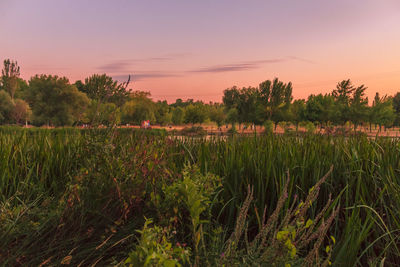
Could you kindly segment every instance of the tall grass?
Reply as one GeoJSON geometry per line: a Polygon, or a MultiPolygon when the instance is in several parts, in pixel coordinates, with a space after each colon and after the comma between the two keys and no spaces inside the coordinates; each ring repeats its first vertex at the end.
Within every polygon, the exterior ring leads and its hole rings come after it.
{"type": "Polygon", "coordinates": [[[224,201],[229,204],[224,207],[222,219],[225,224],[232,226],[236,216],[237,208],[245,199],[247,185],[254,186],[255,209],[262,211],[267,202],[267,211],[272,212],[284,184],[285,172],[289,170],[293,178],[288,189],[289,199],[297,195],[303,198],[307,193],[306,189],[313,186],[333,164],[334,169],[331,177],[322,188],[318,199],[312,209],[314,215],[321,209],[331,193],[345,208],[336,219],[332,233],[339,241],[333,254],[336,263],[340,265],[351,263],[363,265],[375,258],[385,258],[387,263],[394,263],[399,260],[400,198],[400,141],[396,139],[381,138],[371,139],[362,136],[349,138],[310,135],[302,137],[274,136],[249,138],[235,137],[228,139],[197,140],[187,139],[182,143],[196,159],[203,171],[210,171],[224,178],[224,201]]]}
{"type": "MultiPolygon", "coordinates": [[[[85,265],[96,263],[119,263],[131,248],[127,241],[144,221],[143,216],[162,219],[165,214],[153,209],[163,187],[180,177],[186,163],[196,164],[203,173],[212,173],[222,178],[222,189],[211,211],[215,221],[224,226],[227,233],[233,233],[239,209],[246,199],[248,186],[253,187],[253,200],[248,212],[249,236],[256,233],[261,226],[260,217],[266,207],[266,216],[270,216],[275,209],[286,182],[287,170],[291,177],[287,190],[288,200],[305,199],[312,187],[334,166],[332,174],[321,187],[318,197],[309,209],[307,216],[313,218],[323,210],[331,193],[333,200],[331,210],[340,204],[341,208],[328,233],[337,239],[332,255],[333,264],[337,266],[361,266],[384,261],[387,266],[393,265],[400,260],[400,141],[396,139],[382,138],[371,139],[361,136],[344,138],[317,135],[293,136],[267,136],[215,138],[178,138],[168,137],[165,132],[133,131],[129,129],[121,129],[107,133],[107,129],[100,130],[0,128],[0,198],[3,224],[0,228],[0,259],[13,266],[17,261],[22,265],[37,265],[45,261],[58,262],[73,254],[72,263],[85,265]]],[[[284,216],[290,208],[289,201],[281,208],[280,218],[284,216]]]]}

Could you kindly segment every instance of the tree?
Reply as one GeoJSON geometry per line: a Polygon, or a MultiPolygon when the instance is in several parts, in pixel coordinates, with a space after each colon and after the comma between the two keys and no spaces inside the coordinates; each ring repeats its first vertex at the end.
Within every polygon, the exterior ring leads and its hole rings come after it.
{"type": "Polygon", "coordinates": [[[298,128],[300,122],[305,120],[306,110],[306,106],[304,98],[299,100],[295,100],[290,107],[290,117],[289,121],[291,121],[295,124],[297,132],[298,128]]]}
{"type": "Polygon", "coordinates": [[[11,113],[11,117],[15,123],[19,124],[22,123],[27,123],[28,119],[29,120],[32,113],[32,112],[28,104],[24,100],[20,99],[16,99],[14,102],[14,107],[11,113]]]}
{"type": "Polygon", "coordinates": [[[86,94],[85,84],[80,80],[77,80],[74,84],[78,90],[78,91],[82,92],[86,94]]]}
{"type": "Polygon", "coordinates": [[[184,108],[189,105],[192,104],[194,104],[194,100],[192,99],[188,99],[185,101],[181,100],[183,99],[177,98],[179,99],[176,99],[175,103],[170,104],[170,106],[175,108],[178,107],[184,108]]]}
{"type": "Polygon", "coordinates": [[[25,93],[28,89],[28,84],[25,80],[21,78],[17,78],[18,85],[14,95],[14,99],[25,99],[25,93]]]}
{"type": "Polygon", "coordinates": [[[183,108],[179,106],[172,110],[172,117],[171,119],[173,124],[175,125],[179,125],[183,123],[184,122],[185,112],[183,108]]]}
{"type": "Polygon", "coordinates": [[[346,79],[348,80],[344,80],[338,83],[336,87],[337,88],[332,91],[332,94],[336,101],[340,102],[347,105],[349,104],[351,96],[352,95],[356,88],[352,85],[352,83],[350,79],[346,79]]]}
{"type": "Polygon", "coordinates": [[[223,103],[225,106],[227,110],[229,110],[233,108],[235,108],[237,109],[240,103],[240,94],[239,89],[235,86],[231,87],[233,88],[229,88],[223,91],[223,103]]]}
{"type": "Polygon", "coordinates": [[[5,60],[4,61],[4,67],[2,71],[2,75],[1,79],[2,83],[2,87],[10,94],[12,100],[14,98],[15,93],[18,89],[19,85],[19,81],[18,81],[20,74],[20,68],[17,63],[15,60],[15,62],[8,59],[7,59],[5,60]]]}
{"type": "Polygon", "coordinates": [[[263,82],[259,85],[260,98],[265,108],[267,116],[267,119],[271,120],[272,119],[275,123],[275,128],[279,121],[285,120],[288,114],[289,107],[293,99],[292,94],[292,90],[293,90],[291,82],[286,84],[281,81],[277,78],[272,81],[268,80],[263,82]]]}
{"type": "Polygon", "coordinates": [[[361,85],[353,90],[353,94],[350,100],[349,113],[348,117],[351,122],[352,122],[354,126],[354,130],[356,130],[358,125],[365,121],[367,121],[368,115],[368,99],[365,95],[365,90],[368,88],[363,85],[361,85]]]}
{"type": "Polygon", "coordinates": [[[341,81],[337,84],[336,88],[332,92],[332,96],[334,97],[339,113],[337,118],[336,119],[338,123],[342,123],[343,124],[350,120],[349,114],[350,102],[351,97],[356,88],[353,85],[350,79],[349,79],[341,81]]]}
{"type": "Polygon", "coordinates": [[[151,107],[144,102],[132,100],[126,103],[125,103],[122,109],[122,122],[125,123],[130,123],[138,125],[140,125],[142,121],[146,121],[148,120],[152,122],[155,122],[155,118],[154,113],[151,107]]]}
{"type": "Polygon", "coordinates": [[[200,124],[204,122],[207,116],[206,111],[203,104],[195,104],[197,105],[189,104],[185,109],[185,123],[190,123],[193,125],[197,123],[201,123],[200,124]]]}
{"type": "Polygon", "coordinates": [[[369,115],[370,131],[372,131],[372,124],[377,124],[379,125],[379,129],[380,131],[383,124],[386,128],[392,126],[395,119],[395,111],[393,107],[392,98],[385,96],[381,98],[378,93],[376,93],[372,106],[370,109],[369,115]]]}
{"type": "MultiPolygon", "coordinates": [[[[104,74],[101,75],[97,74],[93,74],[93,75],[85,79],[85,83],[81,90],[88,95],[88,97],[96,101],[100,104],[104,103],[109,102],[113,103],[120,107],[127,101],[130,93],[127,91],[127,87],[130,81],[130,75],[127,82],[118,84],[118,82],[113,80],[113,78],[104,74]]],[[[78,81],[78,86],[82,86],[79,83],[78,81]]]]}
{"type": "Polygon", "coordinates": [[[36,125],[41,125],[45,124],[58,126],[71,125],[75,122],[81,119],[89,102],[87,96],[83,93],[78,91],[76,87],[70,84],[67,78],[49,75],[36,75],[29,80],[29,87],[26,93],[26,99],[32,108],[33,118],[33,123],[36,125]]]}
{"type": "Polygon", "coordinates": [[[219,105],[217,106],[213,106],[210,111],[210,120],[215,122],[219,128],[220,127],[221,127],[226,118],[226,113],[225,115],[224,107],[219,105]]]}
{"type": "Polygon", "coordinates": [[[122,108],[122,123],[131,123],[139,125],[145,120],[150,120],[151,124],[156,122],[155,111],[156,113],[156,105],[150,97],[152,95],[148,92],[140,91],[135,91],[130,93],[128,102],[126,102],[122,108]]]}
{"type": "Polygon", "coordinates": [[[170,112],[170,108],[166,100],[163,101],[158,101],[155,105],[155,112],[156,122],[161,125],[166,125],[171,123],[172,115],[170,112]]]}
{"type": "Polygon", "coordinates": [[[337,110],[335,105],[334,96],[327,94],[323,95],[319,94],[317,95],[310,95],[307,100],[305,112],[305,119],[312,122],[316,122],[320,123],[320,125],[324,124],[326,125],[330,122],[334,121],[337,114],[337,110]]]}
{"type": "Polygon", "coordinates": [[[94,125],[98,123],[98,118],[103,117],[99,110],[105,110],[100,108],[103,104],[108,103],[114,103],[118,107],[122,107],[125,102],[127,101],[130,94],[127,90],[130,80],[130,75],[128,78],[127,82],[118,84],[118,82],[113,80],[113,78],[104,74],[100,75],[98,74],[94,74],[86,79],[83,88],[79,82],[77,82],[82,91],[87,94],[90,99],[95,100],[96,106],[94,113],[96,116],[92,117],[92,121],[90,121],[90,124],[94,125]]]}
{"type": "Polygon", "coordinates": [[[239,118],[238,112],[236,108],[232,108],[228,110],[227,115],[226,121],[229,123],[231,123],[233,129],[234,127],[235,129],[235,125],[238,121],[238,116],[239,118]]]}
{"type": "Polygon", "coordinates": [[[11,114],[14,108],[14,106],[12,100],[10,96],[7,92],[3,91],[0,91],[0,122],[1,124],[10,123],[11,121],[11,114]]]}
{"type": "Polygon", "coordinates": [[[395,123],[396,125],[400,125],[400,92],[399,92],[395,94],[392,100],[392,102],[395,114],[395,123]]]}
{"type": "Polygon", "coordinates": [[[253,123],[259,125],[264,121],[265,117],[265,113],[264,108],[260,99],[259,89],[252,87],[247,88],[242,88],[239,92],[239,103],[237,106],[239,118],[239,123],[247,123],[245,122],[253,123]]]}
{"type": "Polygon", "coordinates": [[[119,108],[113,103],[108,103],[98,104],[96,100],[91,100],[89,105],[87,109],[86,109],[84,122],[90,124],[94,121],[99,125],[103,125],[110,126],[117,125],[120,123],[121,117],[121,113],[120,108],[119,108]]]}

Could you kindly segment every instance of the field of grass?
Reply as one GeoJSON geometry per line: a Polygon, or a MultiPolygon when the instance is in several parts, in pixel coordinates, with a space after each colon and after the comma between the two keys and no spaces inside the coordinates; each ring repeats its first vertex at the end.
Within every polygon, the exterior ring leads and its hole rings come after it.
{"type": "Polygon", "coordinates": [[[264,135],[249,137],[234,136],[223,138],[172,138],[163,130],[146,131],[127,129],[36,129],[0,128],[0,262],[5,266],[56,266],[62,264],[77,266],[107,265],[154,266],[246,266],[253,265],[300,266],[307,265],[362,266],[370,265],[395,266],[400,260],[400,140],[384,138],[350,137],[335,137],[319,135],[287,136],[264,135]]]}

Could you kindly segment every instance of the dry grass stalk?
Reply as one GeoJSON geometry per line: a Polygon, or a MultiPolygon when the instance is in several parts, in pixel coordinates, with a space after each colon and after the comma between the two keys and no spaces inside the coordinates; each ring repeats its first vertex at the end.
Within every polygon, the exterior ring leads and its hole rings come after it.
{"type": "MultiPolygon", "coordinates": [[[[259,232],[249,245],[247,237],[246,219],[250,204],[253,198],[253,190],[248,189],[248,194],[236,221],[235,229],[227,243],[227,247],[220,260],[225,263],[228,262],[232,263],[234,258],[240,259],[241,252],[238,249],[240,239],[244,231],[246,247],[243,253],[251,258],[265,263],[266,261],[271,263],[288,255],[285,246],[277,237],[280,231],[288,232],[288,229],[295,229],[295,235],[289,238],[290,242],[295,246],[296,255],[288,257],[295,260],[299,250],[307,247],[311,242],[315,241],[312,250],[307,254],[305,263],[309,265],[320,265],[319,251],[328,230],[339,211],[339,207],[333,210],[333,211],[325,223],[323,218],[332,203],[331,195],[321,212],[319,212],[313,221],[305,223],[304,217],[308,209],[317,198],[322,184],[328,177],[333,169],[333,165],[328,172],[321,178],[309,192],[306,198],[306,203],[298,208],[294,208],[298,196],[295,196],[292,204],[279,225],[279,216],[288,197],[288,186],[290,181],[289,172],[281,195],[278,200],[275,210],[265,224],[266,212],[266,207],[264,211],[261,228],[259,232]]],[[[324,263],[329,263],[330,253],[324,263]]]]}

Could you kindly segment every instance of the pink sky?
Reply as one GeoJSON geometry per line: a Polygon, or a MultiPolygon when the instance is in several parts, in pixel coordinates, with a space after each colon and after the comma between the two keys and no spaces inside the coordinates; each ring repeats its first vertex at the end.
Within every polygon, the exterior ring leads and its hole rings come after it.
{"type": "Polygon", "coordinates": [[[150,91],[155,99],[166,99],[170,102],[178,98],[192,98],[207,101],[221,101],[223,89],[233,86],[256,86],[262,81],[276,77],[286,82],[293,81],[295,98],[305,98],[310,94],[330,92],[340,80],[351,78],[356,85],[364,84],[368,87],[367,94],[371,99],[376,92],[391,95],[400,90],[400,2],[395,0],[351,0],[325,1],[314,0],[294,1],[289,0],[275,1],[255,0],[251,1],[227,0],[214,1],[154,0],[143,1],[67,0],[0,0],[0,60],[7,58],[18,60],[23,78],[28,79],[33,75],[43,73],[69,77],[71,83],[95,73],[106,73],[118,79],[133,75],[132,89],[150,91]]]}

